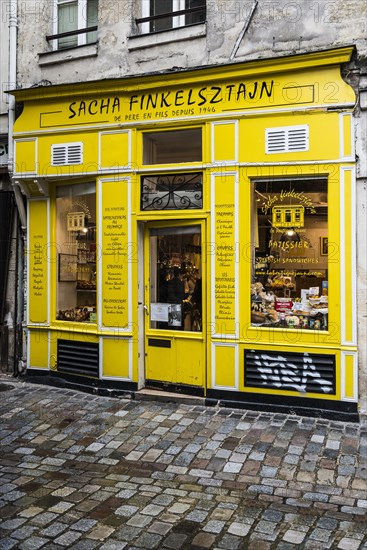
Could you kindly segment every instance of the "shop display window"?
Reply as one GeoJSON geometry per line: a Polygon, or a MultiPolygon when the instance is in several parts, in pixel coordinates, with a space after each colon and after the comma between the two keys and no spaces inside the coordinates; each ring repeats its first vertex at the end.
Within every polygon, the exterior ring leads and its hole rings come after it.
{"type": "Polygon", "coordinates": [[[87,184],[66,185],[57,187],[56,196],[56,231],[58,254],[57,301],[57,320],[77,322],[96,322],[96,196],[95,183],[85,183],[87,184]]]}
{"type": "Polygon", "coordinates": [[[303,180],[257,181],[252,184],[252,273],[251,296],[251,325],[256,326],[275,327],[291,329],[319,330],[328,330],[328,202],[327,181],[318,179],[301,179],[303,180]]]}
{"type": "Polygon", "coordinates": [[[143,134],[143,164],[147,165],[156,164],[195,162],[202,160],[202,132],[201,128],[154,132],[148,132],[143,134]]]}
{"type": "Polygon", "coordinates": [[[150,316],[151,328],[171,330],[181,330],[197,332],[202,331],[202,290],[201,267],[201,226],[177,226],[176,227],[154,228],[150,229],[150,316]]]}

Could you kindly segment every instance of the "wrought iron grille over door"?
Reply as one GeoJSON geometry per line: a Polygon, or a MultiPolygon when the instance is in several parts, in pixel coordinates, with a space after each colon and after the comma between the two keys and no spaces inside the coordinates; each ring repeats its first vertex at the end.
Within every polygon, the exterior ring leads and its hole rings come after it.
{"type": "Polygon", "coordinates": [[[202,173],[187,173],[185,174],[171,174],[143,176],[141,182],[141,210],[176,210],[199,209],[203,207],[202,173]]]}

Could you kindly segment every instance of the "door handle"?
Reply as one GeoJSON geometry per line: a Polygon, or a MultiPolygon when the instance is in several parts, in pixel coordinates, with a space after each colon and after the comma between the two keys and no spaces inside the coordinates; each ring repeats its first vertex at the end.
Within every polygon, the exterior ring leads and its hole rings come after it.
{"type": "Polygon", "coordinates": [[[149,315],[149,311],[148,306],[144,304],[144,306],[143,307],[147,315],[149,315]]]}

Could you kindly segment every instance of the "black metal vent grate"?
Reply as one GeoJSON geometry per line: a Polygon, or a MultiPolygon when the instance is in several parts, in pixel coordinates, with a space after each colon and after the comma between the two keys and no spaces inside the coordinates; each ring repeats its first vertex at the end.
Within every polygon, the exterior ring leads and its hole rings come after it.
{"type": "Polygon", "coordinates": [[[301,393],[335,394],[336,390],[335,385],[335,356],[331,355],[300,353],[274,352],[249,350],[245,350],[244,354],[245,368],[245,385],[250,387],[276,389],[292,391],[297,391],[301,393]]]}
{"type": "Polygon", "coordinates": [[[57,348],[57,368],[58,372],[67,374],[82,375],[94,377],[99,377],[99,347],[98,343],[94,343],[77,341],[73,341],[58,339],[57,348]]]}

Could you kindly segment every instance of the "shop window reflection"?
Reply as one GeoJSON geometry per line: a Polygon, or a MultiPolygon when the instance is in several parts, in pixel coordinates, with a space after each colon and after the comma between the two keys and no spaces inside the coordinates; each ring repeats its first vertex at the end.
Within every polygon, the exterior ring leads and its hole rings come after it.
{"type": "Polygon", "coordinates": [[[191,162],[197,162],[202,160],[202,128],[193,128],[191,129],[176,130],[152,132],[147,132],[143,134],[143,164],[149,165],[156,164],[178,163],[191,162]]]}
{"type": "Polygon", "coordinates": [[[150,304],[151,328],[200,332],[202,328],[202,292],[201,269],[201,231],[200,226],[187,226],[185,227],[155,228],[150,230],[150,304]]]}
{"type": "Polygon", "coordinates": [[[328,257],[327,250],[328,228],[328,214],[327,181],[318,179],[303,180],[261,181],[253,182],[252,205],[252,243],[251,325],[256,326],[275,327],[291,329],[319,330],[328,330],[328,257]]]}
{"type": "Polygon", "coordinates": [[[67,185],[57,187],[56,196],[56,233],[58,248],[57,312],[56,316],[57,320],[73,322],[96,322],[96,195],[94,182],[85,184],[67,185]]]}

